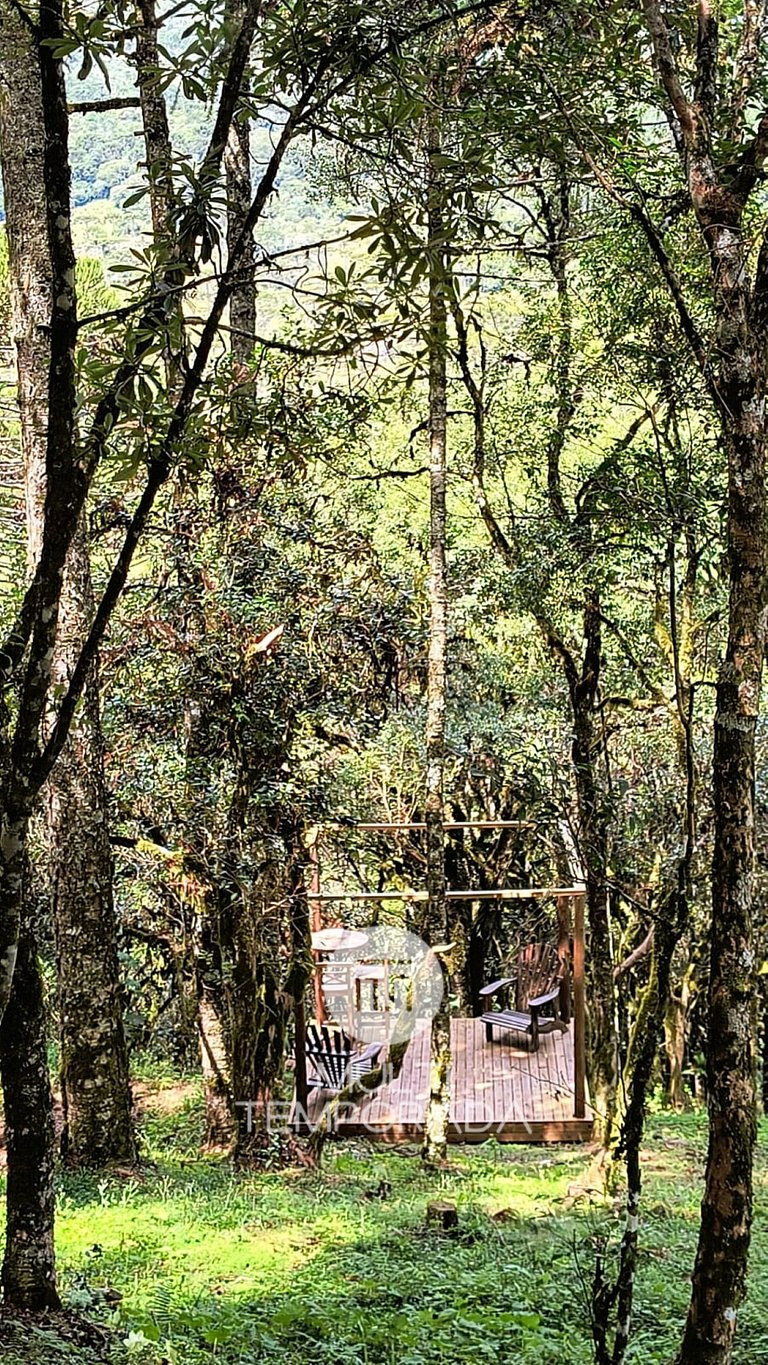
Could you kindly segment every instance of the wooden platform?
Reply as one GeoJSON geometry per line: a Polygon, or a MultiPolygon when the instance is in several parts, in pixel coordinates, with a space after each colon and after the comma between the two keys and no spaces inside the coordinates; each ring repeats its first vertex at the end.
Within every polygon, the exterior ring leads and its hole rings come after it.
{"type": "MultiPolygon", "coordinates": [[[[505,1142],[549,1142],[588,1141],[592,1133],[592,1117],[574,1118],[574,1065],[572,1033],[554,1032],[542,1037],[537,1053],[529,1053],[520,1035],[499,1032],[491,1043],[486,1042],[481,1019],[459,1018],[451,1020],[451,1046],[452,1060],[449,1140],[456,1143],[480,1142],[490,1138],[505,1142]]],[[[338,1136],[362,1136],[392,1142],[421,1140],[429,1086],[430,1030],[425,1029],[411,1040],[398,1078],[382,1087],[334,1122],[338,1136]]],[[[309,1121],[314,1124],[332,1096],[326,1091],[311,1090],[309,1101],[309,1121]]]]}

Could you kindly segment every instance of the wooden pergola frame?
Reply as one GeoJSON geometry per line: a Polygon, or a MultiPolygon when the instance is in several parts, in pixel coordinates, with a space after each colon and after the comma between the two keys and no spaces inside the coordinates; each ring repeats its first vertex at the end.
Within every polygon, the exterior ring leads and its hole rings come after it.
{"type": "MultiPolygon", "coordinates": [[[[325,824],[324,829],[351,829],[368,833],[375,832],[423,831],[427,829],[426,822],[338,822],[325,824]]],[[[538,828],[535,821],[447,821],[442,824],[443,830],[484,829],[511,829],[538,828]]]]}
{"type": "MultiPolygon", "coordinates": [[[[586,1115],[586,1005],[585,982],[585,914],[586,888],[582,881],[572,885],[526,888],[516,887],[489,889],[449,890],[445,896],[452,901],[495,901],[508,902],[536,899],[556,899],[559,931],[558,951],[563,955],[563,948],[571,960],[571,975],[573,991],[574,1107],[574,1120],[584,1120],[586,1115]]],[[[407,904],[427,902],[428,892],[408,889],[389,891],[321,892],[320,887],[320,863],[317,849],[323,830],[318,830],[317,837],[309,849],[311,873],[307,895],[312,933],[322,929],[322,905],[331,903],[396,902],[407,904]]],[[[297,1002],[296,1021],[296,1098],[299,1105],[306,1106],[307,1097],[306,1066],[304,1050],[305,1027],[303,1003],[297,1002]]],[[[426,822],[356,822],[329,824],[324,829],[347,829],[362,833],[413,831],[425,831],[426,822]]],[[[466,821],[444,823],[443,830],[537,828],[534,821],[466,821]]],[[[314,977],[315,1003],[318,1019],[324,1016],[320,974],[316,971],[314,977]]]]}

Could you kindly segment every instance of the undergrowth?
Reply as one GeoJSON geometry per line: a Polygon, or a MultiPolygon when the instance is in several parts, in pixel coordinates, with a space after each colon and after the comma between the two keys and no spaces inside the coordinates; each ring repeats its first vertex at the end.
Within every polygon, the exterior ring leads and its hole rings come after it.
{"type": "MultiPolygon", "coordinates": [[[[591,1360],[587,1291],[596,1245],[617,1243],[621,1230],[620,1209],[569,1207],[568,1188],[585,1169],[581,1148],[498,1146],[452,1149],[450,1170],[430,1176],[415,1155],[348,1142],[330,1147],[322,1172],[265,1170],[237,1175],[221,1160],[201,1160],[198,1153],[202,1114],[194,1096],[178,1111],[147,1118],[142,1131],[146,1163],[137,1175],[62,1176],[59,1194],[58,1241],[62,1286],[69,1307],[112,1326],[117,1339],[108,1356],[113,1365],[194,1365],[214,1359],[224,1365],[441,1365],[455,1362],[587,1365],[591,1360]],[[453,1199],[459,1208],[459,1234],[452,1239],[426,1226],[426,1204],[437,1196],[453,1199]]],[[[669,1361],[680,1336],[697,1229],[705,1122],[703,1115],[653,1115],[646,1134],[644,1215],[636,1317],[629,1360],[644,1365],[669,1361]]],[[[765,1311],[768,1301],[768,1237],[762,1212],[767,1170],[760,1152],[750,1299],[741,1314],[736,1363],[768,1362],[765,1311]]],[[[6,1340],[2,1354],[8,1365],[93,1365],[95,1350],[63,1335],[50,1348],[39,1338],[31,1355],[6,1340]]]]}

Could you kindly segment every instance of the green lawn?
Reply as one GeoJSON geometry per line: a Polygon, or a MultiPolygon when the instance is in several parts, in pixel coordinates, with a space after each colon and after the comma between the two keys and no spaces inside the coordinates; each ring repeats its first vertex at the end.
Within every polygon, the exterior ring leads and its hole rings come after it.
{"type": "MultiPolygon", "coordinates": [[[[191,1099],[180,1114],[147,1119],[144,1126],[145,1150],[153,1164],[141,1176],[65,1177],[61,1180],[58,1233],[62,1286],[68,1303],[112,1323],[123,1343],[111,1358],[143,1365],[191,1365],[214,1358],[224,1365],[269,1361],[287,1365],[435,1365],[450,1362],[587,1365],[591,1360],[584,1282],[589,1282],[595,1238],[620,1236],[620,1216],[609,1209],[567,1208],[567,1189],[584,1169],[585,1154],[577,1148],[482,1147],[453,1150],[453,1170],[435,1177],[424,1174],[416,1157],[350,1143],[331,1146],[322,1172],[297,1171],[234,1175],[224,1162],[196,1158],[200,1106],[191,1099]],[[460,1210],[460,1233],[454,1241],[425,1227],[425,1204],[439,1194],[455,1200],[460,1210]],[[105,1286],[124,1296],[113,1316],[99,1298],[105,1286]],[[383,1179],[392,1186],[387,1198],[369,1197],[383,1179]]],[[[655,1116],[648,1122],[642,1259],[631,1361],[668,1362],[681,1328],[696,1230],[704,1120],[694,1116],[655,1116]]],[[[768,1361],[768,1237],[764,1212],[767,1164],[760,1152],[751,1298],[741,1315],[738,1360],[743,1365],[768,1361]]],[[[22,1341],[8,1338],[2,1359],[48,1365],[94,1359],[84,1347],[61,1343],[55,1351],[43,1335],[22,1341]]]]}

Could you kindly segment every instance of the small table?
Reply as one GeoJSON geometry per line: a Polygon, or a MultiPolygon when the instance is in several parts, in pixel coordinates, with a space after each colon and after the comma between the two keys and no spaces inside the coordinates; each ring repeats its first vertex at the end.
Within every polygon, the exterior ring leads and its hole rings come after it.
{"type": "Polygon", "coordinates": [[[319,953],[324,954],[340,951],[350,951],[364,946],[368,941],[368,935],[361,931],[355,930],[349,930],[339,926],[334,926],[314,932],[311,936],[311,945],[313,950],[319,953]]]}

